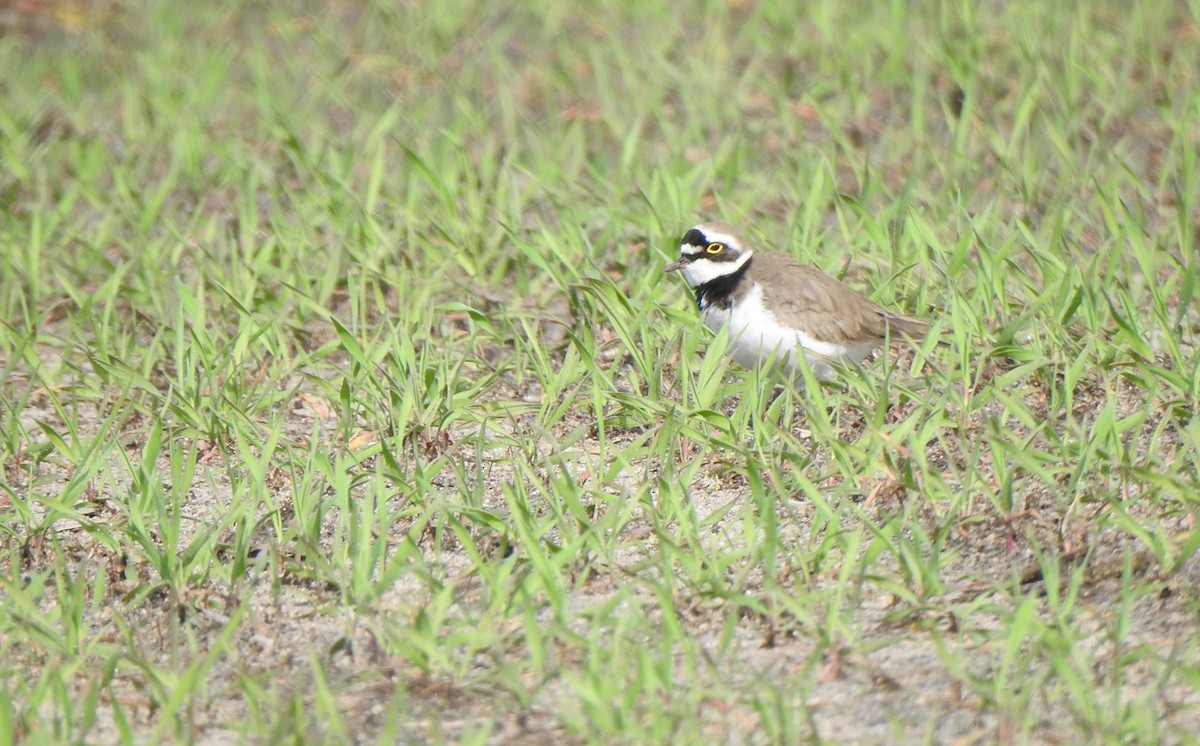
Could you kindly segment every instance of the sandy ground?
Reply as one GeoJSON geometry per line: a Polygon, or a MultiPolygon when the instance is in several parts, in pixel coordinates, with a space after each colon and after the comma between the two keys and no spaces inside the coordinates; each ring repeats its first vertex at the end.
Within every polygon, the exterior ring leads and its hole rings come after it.
{"type": "MultiPolygon", "coordinates": [[[[1127,614],[1126,648],[1142,644],[1166,657],[1187,656],[1195,666],[1200,561],[1194,556],[1169,577],[1162,574],[1152,555],[1130,534],[1093,528],[1094,507],[1070,515],[1053,495],[1031,489],[1022,512],[1007,520],[982,503],[960,518],[948,542],[941,579],[946,592],[912,608],[870,581],[859,586],[856,647],[823,649],[802,624],[778,628],[747,615],[728,633],[729,606],[715,598],[678,599],[687,640],[711,656],[712,665],[677,683],[680,687],[732,682],[740,693],[764,691],[772,684],[805,697],[785,705],[801,712],[802,732],[842,743],[1058,741],[1073,717],[1061,693],[1053,699],[1031,697],[1039,725],[1031,735],[1014,732],[948,668],[935,640],[944,638],[965,673],[987,679],[998,653],[985,642],[976,642],[945,609],[976,601],[1008,606],[998,586],[1017,581],[1038,600],[1038,611],[1048,613],[1036,546],[1055,555],[1065,577],[1087,557],[1078,603],[1085,611],[1084,648],[1114,654],[1111,630],[1127,614]],[[1123,571],[1155,591],[1130,600],[1121,594],[1123,571]],[[788,685],[807,676],[806,689],[788,685]]],[[[248,708],[238,677],[258,677],[277,695],[311,691],[313,657],[321,660],[336,702],[360,743],[375,739],[399,686],[406,692],[409,711],[402,742],[454,740],[490,724],[493,743],[559,743],[575,741],[564,729],[562,715],[575,709],[570,689],[557,680],[540,686],[525,709],[494,687],[428,675],[385,650],[378,637],[390,614],[408,614],[429,592],[418,576],[402,577],[378,603],[378,613],[364,616],[341,604],[338,589],[294,571],[305,562],[295,546],[277,546],[269,529],[256,533],[255,565],[232,588],[214,579],[187,589],[183,600],[159,590],[137,599],[121,598],[154,573],[98,540],[74,521],[60,521],[53,535],[76,574],[106,574],[123,625],[137,625],[130,639],[147,659],[169,666],[188,655],[178,642],[181,628],[201,652],[210,648],[235,614],[245,615],[230,639],[236,654],[221,657],[208,671],[208,700],[192,713],[196,743],[223,743],[238,740],[230,724],[259,716],[248,708]]],[[[1134,702],[1148,692],[1170,712],[1167,734],[1200,733],[1200,697],[1189,681],[1158,681],[1159,672],[1148,665],[1127,667],[1112,688],[1119,702],[1134,702]]],[[[730,541],[748,490],[736,480],[703,472],[691,490],[700,519],[724,511],[705,536],[714,548],[730,541]]],[[[762,743],[770,739],[758,729],[759,715],[745,698],[701,702],[697,714],[715,743],[762,743]]],[[[618,587],[631,588],[629,573],[646,572],[642,549],[619,551],[612,566],[589,574],[572,592],[571,604],[582,609],[610,598],[618,587]]],[[[226,466],[217,459],[204,464],[183,508],[192,530],[218,517],[229,500],[226,466]]],[[[124,461],[115,455],[85,510],[88,525],[120,520],[121,489],[130,481],[124,461]]],[[[112,687],[140,733],[150,734],[157,720],[144,678],[120,666],[112,687]]],[[[472,564],[464,549],[448,540],[438,547],[426,546],[425,562],[448,578],[466,575],[472,564]]],[[[811,503],[780,495],[780,530],[802,543],[814,517],[811,503]]],[[[35,479],[9,471],[26,483],[11,485],[38,495],[55,496],[71,477],[49,458],[40,465],[35,479]]],[[[44,570],[56,560],[51,542],[37,537],[27,542],[21,560],[26,574],[44,570]]],[[[884,492],[862,502],[863,515],[882,519],[913,497],[884,492]]],[[[314,413],[311,396],[291,404],[295,434],[311,434],[314,413]]],[[[86,622],[110,639],[120,637],[111,606],[100,605],[86,622]]],[[[503,512],[500,486],[512,474],[491,468],[485,506],[503,512]]],[[[35,397],[21,417],[26,428],[58,416],[35,397]]],[[[120,435],[121,448],[135,461],[144,437],[144,428],[120,435]]],[[[116,725],[102,703],[96,742],[117,737],[116,725]]],[[[645,522],[636,517],[624,530],[640,539],[650,535],[645,522]]],[[[277,484],[276,504],[287,506],[291,487],[284,478],[277,484]]],[[[830,577],[776,579],[780,583],[829,583],[830,577]]],[[[1181,535],[1190,527],[1186,516],[1171,531],[1181,535]]],[[[471,603],[470,583],[462,583],[462,602],[471,603]]],[[[987,623],[988,612],[975,612],[971,624],[987,623]]],[[[654,609],[656,601],[646,590],[643,609],[654,609]]],[[[73,685],[86,692],[90,677],[80,677],[73,685]]],[[[615,496],[631,485],[611,484],[615,496]]]]}

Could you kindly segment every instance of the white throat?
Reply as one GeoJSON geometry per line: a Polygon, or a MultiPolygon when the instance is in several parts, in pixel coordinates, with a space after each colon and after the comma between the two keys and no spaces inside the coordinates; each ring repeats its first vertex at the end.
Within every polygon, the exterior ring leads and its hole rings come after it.
{"type": "Polygon", "coordinates": [[[681,271],[687,283],[692,287],[696,287],[716,279],[733,274],[740,270],[753,255],[753,250],[744,250],[735,262],[719,262],[713,261],[703,256],[683,266],[681,271]]]}

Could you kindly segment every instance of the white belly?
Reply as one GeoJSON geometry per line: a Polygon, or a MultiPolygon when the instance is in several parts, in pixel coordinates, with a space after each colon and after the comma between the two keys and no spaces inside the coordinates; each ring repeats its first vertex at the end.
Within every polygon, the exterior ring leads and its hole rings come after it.
{"type": "Polygon", "coordinates": [[[804,333],[780,324],[772,313],[764,307],[762,289],[756,284],[750,292],[730,309],[711,307],[704,309],[703,316],[706,325],[715,332],[729,334],[729,353],[733,360],[746,367],[756,367],[775,357],[776,364],[791,376],[800,377],[799,356],[803,355],[814,375],[820,379],[829,379],[835,376],[835,371],[829,362],[859,362],[878,345],[874,342],[846,345],[817,340],[804,333]]]}

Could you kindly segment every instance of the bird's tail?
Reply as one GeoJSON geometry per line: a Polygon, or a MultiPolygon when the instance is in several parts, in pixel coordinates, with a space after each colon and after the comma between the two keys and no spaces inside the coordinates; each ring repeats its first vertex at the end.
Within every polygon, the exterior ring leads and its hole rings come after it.
{"type": "Polygon", "coordinates": [[[914,340],[922,340],[926,335],[930,326],[927,322],[916,319],[894,315],[886,315],[885,320],[889,333],[894,337],[899,336],[909,337],[914,340]]]}

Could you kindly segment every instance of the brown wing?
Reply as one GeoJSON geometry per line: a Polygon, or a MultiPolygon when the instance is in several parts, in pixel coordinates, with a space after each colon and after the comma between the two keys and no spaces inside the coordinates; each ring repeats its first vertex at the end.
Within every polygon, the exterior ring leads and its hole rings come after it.
{"type": "Polygon", "coordinates": [[[864,296],[835,278],[789,255],[774,253],[756,252],[753,259],[755,272],[765,277],[777,278],[777,291],[768,293],[767,301],[779,321],[825,341],[851,343],[883,340],[890,329],[894,336],[898,333],[918,338],[923,336],[928,326],[925,322],[888,313],[864,296]]]}

